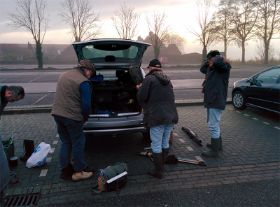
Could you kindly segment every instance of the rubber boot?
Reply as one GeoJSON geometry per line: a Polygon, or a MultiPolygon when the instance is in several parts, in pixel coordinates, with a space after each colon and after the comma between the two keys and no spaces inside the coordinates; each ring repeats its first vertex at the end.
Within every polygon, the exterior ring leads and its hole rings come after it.
{"type": "Polygon", "coordinates": [[[161,179],[163,176],[163,160],[162,153],[153,153],[153,157],[154,169],[152,171],[148,172],[148,174],[156,178],[157,178],[161,179]]]}
{"type": "Polygon", "coordinates": [[[209,148],[209,150],[204,152],[203,151],[201,155],[207,157],[218,157],[218,151],[220,143],[220,137],[219,139],[215,139],[211,138],[211,148],[209,148]]]}
{"type": "Polygon", "coordinates": [[[166,159],[168,156],[169,152],[169,148],[165,148],[167,149],[162,149],[163,165],[165,163],[166,159]]]}
{"type": "Polygon", "coordinates": [[[32,140],[25,140],[24,139],[23,144],[25,150],[25,154],[22,156],[20,158],[21,161],[26,162],[30,156],[31,156],[34,151],[34,141],[32,140]]]}
{"type": "MultiPolygon", "coordinates": [[[[222,139],[220,136],[219,141],[219,146],[218,151],[222,151],[223,150],[222,145],[222,139]]],[[[207,146],[209,148],[213,147],[210,145],[212,144],[207,143],[206,147],[207,146]]]]}

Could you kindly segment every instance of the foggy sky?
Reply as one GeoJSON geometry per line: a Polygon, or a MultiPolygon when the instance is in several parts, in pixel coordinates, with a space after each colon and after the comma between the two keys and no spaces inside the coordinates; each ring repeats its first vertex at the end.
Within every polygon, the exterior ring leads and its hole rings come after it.
{"type": "MultiPolygon", "coordinates": [[[[148,29],[146,23],[147,15],[156,12],[165,12],[167,17],[167,22],[171,27],[173,32],[177,33],[187,39],[184,52],[188,53],[193,52],[201,52],[202,48],[198,41],[195,40],[195,37],[191,37],[190,33],[187,29],[197,26],[197,9],[195,4],[195,0],[126,0],[127,6],[134,7],[136,12],[141,15],[142,23],[140,21],[137,33],[143,37],[148,36],[148,29]]],[[[44,43],[51,43],[60,44],[71,43],[73,39],[69,31],[70,27],[63,22],[60,14],[63,8],[62,4],[63,0],[46,0],[47,4],[47,11],[48,27],[46,37],[44,43]]],[[[16,29],[8,25],[9,21],[8,14],[15,12],[16,0],[0,0],[0,43],[22,43],[33,42],[31,35],[22,28],[16,29]]],[[[99,23],[101,26],[101,35],[108,33],[109,35],[116,34],[116,32],[112,25],[110,27],[111,18],[125,0],[90,0],[93,10],[99,14],[99,23]]],[[[259,44],[255,41],[251,41],[247,43],[246,52],[246,59],[253,59],[257,56],[256,51],[259,44]]],[[[233,44],[228,47],[228,54],[234,59],[240,59],[241,51],[242,50],[233,44]]],[[[280,44],[280,40],[273,40],[271,47],[276,55],[276,57],[280,57],[280,49],[276,46],[280,44]]],[[[208,49],[216,49],[223,50],[222,44],[210,46],[208,49]]],[[[118,36],[110,36],[114,38],[118,36]]],[[[220,0],[214,0],[217,2],[220,0]]]]}

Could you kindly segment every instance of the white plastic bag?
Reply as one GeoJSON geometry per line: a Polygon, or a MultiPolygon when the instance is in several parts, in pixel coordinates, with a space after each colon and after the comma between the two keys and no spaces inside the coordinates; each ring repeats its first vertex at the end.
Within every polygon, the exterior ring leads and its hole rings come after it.
{"type": "Polygon", "coordinates": [[[31,168],[33,167],[45,165],[47,156],[51,149],[50,144],[46,144],[45,142],[41,142],[35,149],[34,151],[28,160],[27,159],[26,166],[27,168],[31,168]]]}

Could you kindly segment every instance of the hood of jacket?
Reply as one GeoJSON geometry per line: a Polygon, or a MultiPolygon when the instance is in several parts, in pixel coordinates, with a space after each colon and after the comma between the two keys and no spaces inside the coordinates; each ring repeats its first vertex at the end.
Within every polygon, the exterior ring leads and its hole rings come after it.
{"type": "Polygon", "coordinates": [[[162,70],[160,69],[154,69],[150,71],[147,75],[154,75],[159,81],[162,85],[168,85],[170,82],[170,80],[168,76],[164,74],[162,70]]]}

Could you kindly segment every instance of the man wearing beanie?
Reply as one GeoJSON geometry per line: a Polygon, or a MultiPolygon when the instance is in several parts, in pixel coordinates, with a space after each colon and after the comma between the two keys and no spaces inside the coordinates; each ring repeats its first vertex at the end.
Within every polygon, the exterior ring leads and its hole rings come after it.
{"type": "Polygon", "coordinates": [[[151,143],[152,153],[153,151],[154,169],[148,174],[157,178],[163,178],[163,167],[164,163],[169,151],[169,140],[170,134],[173,129],[174,124],[178,123],[178,116],[175,104],[175,101],[172,83],[168,77],[164,74],[161,68],[161,64],[159,60],[154,59],[150,61],[148,68],[149,72],[145,77],[142,84],[139,88],[138,95],[138,100],[140,104],[143,108],[144,116],[144,123],[150,131],[151,143]]]}
{"type": "Polygon", "coordinates": [[[203,83],[203,88],[202,92],[204,93],[204,105],[207,109],[207,122],[208,126],[211,136],[211,144],[206,144],[209,150],[202,153],[202,156],[209,157],[218,157],[218,153],[222,148],[222,141],[220,127],[221,116],[224,109],[225,109],[227,96],[228,87],[228,83],[229,79],[231,66],[220,54],[219,50],[211,50],[207,55],[207,61],[201,66],[200,71],[205,75],[205,79],[203,83]]]}
{"type": "Polygon", "coordinates": [[[85,140],[85,136],[83,132],[83,125],[85,121],[87,121],[91,105],[91,85],[89,80],[95,73],[94,65],[88,60],[81,60],[78,67],[64,73],[60,76],[58,81],[51,114],[52,114],[57,125],[57,130],[62,143],[60,151],[61,179],[72,179],[73,181],[77,181],[90,178],[93,174],[91,170],[87,166],[84,156],[85,140]],[[73,166],[71,162],[73,158],[73,166]]]}

